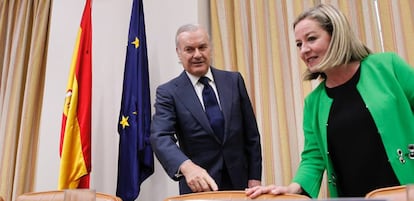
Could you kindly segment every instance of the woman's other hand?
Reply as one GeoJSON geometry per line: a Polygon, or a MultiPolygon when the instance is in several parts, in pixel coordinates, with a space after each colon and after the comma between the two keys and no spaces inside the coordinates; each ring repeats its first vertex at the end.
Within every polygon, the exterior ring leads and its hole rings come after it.
{"type": "Polygon", "coordinates": [[[278,186],[274,185],[262,186],[256,186],[251,188],[247,188],[245,191],[247,196],[248,196],[251,198],[255,198],[262,194],[272,194],[276,195],[289,193],[294,194],[298,194],[302,193],[302,189],[300,185],[296,183],[293,183],[287,186],[278,186]]]}

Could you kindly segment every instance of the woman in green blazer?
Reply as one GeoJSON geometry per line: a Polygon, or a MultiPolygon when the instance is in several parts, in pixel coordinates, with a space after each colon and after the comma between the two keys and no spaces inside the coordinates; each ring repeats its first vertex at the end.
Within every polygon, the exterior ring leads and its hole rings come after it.
{"type": "Polygon", "coordinates": [[[331,5],[321,4],[301,14],[294,23],[294,27],[296,42],[301,58],[306,64],[308,68],[304,80],[320,79],[322,83],[305,98],[303,126],[305,138],[305,142],[300,165],[291,184],[287,186],[278,186],[274,185],[254,187],[246,190],[246,194],[253,198],[263,193],[281,194],[286,193],[297,193],[304,194],[317,199],[323,176],[326,169],[330,197],[363,197],[369,192],[377,188],[414,183],[414,69],[396,54],[392,53],[381,53],[373,54],[354,34],[345,16],[331,5]]]}

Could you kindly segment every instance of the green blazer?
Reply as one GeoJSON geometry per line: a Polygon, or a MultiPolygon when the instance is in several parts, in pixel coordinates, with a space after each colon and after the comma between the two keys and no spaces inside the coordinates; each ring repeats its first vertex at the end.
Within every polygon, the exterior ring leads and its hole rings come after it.
{"type": "MultiPolygon", "coordinates": [[[[374,120],[382,140],[390,163],[397,177],[401,184],[414,183],[414,159],[408,158],[408,144],[414,144],[414,69],[395,53],[379,53],[377,54],[371,54],[361,61],[360,79],[357,85],[357,89],[362,97],[374,120]],[[397,150],[401,150],[402,156],[398,154],[397,150]]],[[[305,98],[303,126],[305,142],[304,143],[304,149],[301,155],[302,158],[293,182],[299,183],[302,187],[311,197],[315,198],[318,196],[324,171],[326,170],[330,197],[337,197],[337,193],[335,177],[335,172],[332,165],[327,148],[327,132],[326,125],[332,101],[327,95],[325,89],[325,82],[323,82],[305,98]]]]}

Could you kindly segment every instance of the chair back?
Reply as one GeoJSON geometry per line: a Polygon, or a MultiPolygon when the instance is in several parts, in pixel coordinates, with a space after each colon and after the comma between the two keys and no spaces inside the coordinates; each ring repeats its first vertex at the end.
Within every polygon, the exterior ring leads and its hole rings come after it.
{"type": "MultiPolygon", "coordinates": [[[[167,197],[169,198],[164,199],[164,201],[174,201],[195,200],[204,200],[202,201],[211,200],[223,200],[227,201],[236,200],[250,200],[250,199],[247,195],[246,197],[245,191],[239,190],[241,191],[216,191],[204,192],[185,194],[177,196],[167,197]]],[[[256,200],[310,200],[310,198],[306,196],[297,194],[285,194],[279,195],[267,194],[263,194],[254,199],[256,200]]]]}
{"type": "Polygon", "coordinates": [[[375,198],[380,199],[385,199],[389,201],[407,201],[406,186],[402,185],[403,186],[395,186],[382,188],[376,189],[366,194],[365,198],[371,199],[375,198]]]}
{"type": "MultiPolygon", "coordinates": [[[[64,201],[64,197],[65,191],[63,190],[58,190],[54,191],[50,191],[34,192],[25,193],[17,197],[16,201],[64,201]]],[[[96,201],[122,201],[122,199],[114,195],[107,194],[98,192],[96,192],[96,201]]]]}

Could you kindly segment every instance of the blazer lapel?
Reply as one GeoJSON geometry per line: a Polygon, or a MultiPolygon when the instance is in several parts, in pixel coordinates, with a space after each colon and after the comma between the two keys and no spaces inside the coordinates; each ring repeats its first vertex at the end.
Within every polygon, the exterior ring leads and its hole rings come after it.
{"type": "Polygon", "coordinates": [[[190,80],[186,74],[185,72],[184,72],[180,74],[179,79],[177,79],[176,86],[176,92],[178,100],[191,112],[197,121],[201,124],[203,128],[216,137],[217,137],[214,133],[211,127],[209,122],[196,93],[193,86],[192,85],[190,80]]]}
{"type": "Polygon", "coordinates": [[[232,104],[233,91],[235,88],[233,84],[233,82],[229,81],[230,78],[225,76],[226,74],[216,69],[212,68],[211,69],[212,73],[214,77],[214,80],[216,84],[216,88],[219,96],[221,108],[222,110],[225,122],[224,129],[224,133],[223,140],[225,140],[227,136],[227,131],[229,127],[230,117],[231,112],[232,108],[232,104]]]}

